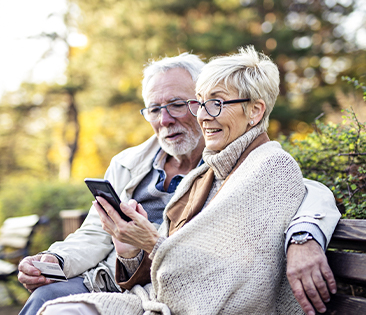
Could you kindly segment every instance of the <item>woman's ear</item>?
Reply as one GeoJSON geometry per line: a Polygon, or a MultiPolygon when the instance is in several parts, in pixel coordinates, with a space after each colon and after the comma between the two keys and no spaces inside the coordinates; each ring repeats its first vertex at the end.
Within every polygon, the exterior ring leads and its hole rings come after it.
{"type": "Polygon", "coordinates": [[[255,101],[250,111],[250,115],[249,115],[251,123],[252,122],[253,122],[253,126],[258,124],[261,120],[262,119],[265,112],[266,108],[265,102],[261,99],[255,101]]]}

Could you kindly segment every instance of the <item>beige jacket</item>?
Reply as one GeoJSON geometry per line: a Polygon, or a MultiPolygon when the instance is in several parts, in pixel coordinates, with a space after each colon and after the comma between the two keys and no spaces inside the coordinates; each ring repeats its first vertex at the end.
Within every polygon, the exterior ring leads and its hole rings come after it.
{"type": "MultiPolygon", "coordinates": [[[[98,213],[92,205],[87,217],[82,225],[75,233],[71,234],[63,241],[54,243],[48,250],[61,256],[64,260],[64,270],[66,277],[71,278],[82,274],[85,278],[84,282],[90,291],[116,291],[121,290],[114,280],[115,276],[115,265],[116,255],[112,241],[111,236],[102,229],[98,213]],[[106,284],[102,276],[106,274],[109,276],[104,278],[110,280],[106,284]]],[[[109,180],[115,189],[122,202],[127,202],[132,196],[134,190],[141,181],[151,169],[154,158],[160,147],[156,137],[152,137],[140,145],[125,150],[112,158],[110,165],[105,175],[105,179],[109,180]]]]}

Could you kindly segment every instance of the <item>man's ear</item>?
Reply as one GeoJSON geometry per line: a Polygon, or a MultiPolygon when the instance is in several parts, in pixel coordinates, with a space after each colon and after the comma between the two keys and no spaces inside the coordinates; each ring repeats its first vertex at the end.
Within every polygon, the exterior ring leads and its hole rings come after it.
{"type": "Polygon", "coordinates": [[[265,100],[260,99],[256,101],[255,102],[250,111],[250,116],[249,114],[250,120],[254,122],[253,125],[257,125],[261,120],[262,119],[266,109],[266,105],[264,101],[265,100]]]}

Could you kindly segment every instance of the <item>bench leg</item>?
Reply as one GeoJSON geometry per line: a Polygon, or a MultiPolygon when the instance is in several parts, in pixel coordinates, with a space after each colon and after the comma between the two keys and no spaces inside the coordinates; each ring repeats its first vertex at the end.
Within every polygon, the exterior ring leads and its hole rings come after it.
{"type": "Polygon", "coordinates": [[[11,283],[15,283],[17,286],[21,287],[24,292],[24,290],[28,293],[29,295],[29,293],[25,287],[19,282],[15,279],[11,278],[13,277],[12,275],[10,278],[2,279],[1,283],[3,283],[3,285],[5,288],[7,292],[7,294],[11,301],[12,305],[23,305],[23,302],[18,299],[17,295],[12,289],[10,285],[11,283]]]}
{"type": "Polygon", "coordinates": [[[11,300],[13,305],[21,305],[22,303],[18,300],[16,296],[9,286],[9,282],[7,282],[9,281],[5,282],[5,287],[9,297],[10,297],[11,300]]]}

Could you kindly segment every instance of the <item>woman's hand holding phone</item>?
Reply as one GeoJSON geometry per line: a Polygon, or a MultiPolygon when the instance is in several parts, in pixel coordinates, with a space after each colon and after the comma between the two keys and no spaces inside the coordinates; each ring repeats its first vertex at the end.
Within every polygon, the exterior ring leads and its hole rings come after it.
{"type": "MultiPolygon", "coordinates": [[[[132,220],[128,222],[122,219],[118,213],[114,209],[103,197],[96,197],[97,201],[92,202],[95,208],[96,208],[101,219],[102,225],[104,230],[121,243],[126,243],[133,246],[137,249],[142,249],[149,253],[151,252],[159,237],[159,235],[154,225],[148,221],[147,214],[143,207],[134,200],[131,200],[127,203],[121,203],[120,206],[121,211],[132,220]]],[[[125,250],[130,250],[133,252],[133,247],[125,247],[118,243],[118,253],[124,257],[123,252],[125,250]]]]}
{"type": "Polygon", "coordinates": [[[112,238],[117,254],[122,257],[127,259],[136,257],[140,252],[140,249],[132,245],[125,243],[120,242],[119,240],[114,237],[112,237],[112,238]]]}
{"type": "Polygon", "coordinates": [[[85,178],[84,180],[89,189],[95,198],[97,199],[98,196],[103,197],[119,214],[125,221],[130,221],[131,219],[122,212],[121,213],[120,207],[120,203],[121,203],[120,199],[118,195],[109,181],[104,179],[89,178],[85,178]]]}

